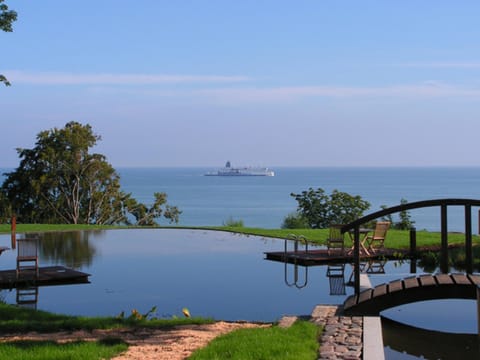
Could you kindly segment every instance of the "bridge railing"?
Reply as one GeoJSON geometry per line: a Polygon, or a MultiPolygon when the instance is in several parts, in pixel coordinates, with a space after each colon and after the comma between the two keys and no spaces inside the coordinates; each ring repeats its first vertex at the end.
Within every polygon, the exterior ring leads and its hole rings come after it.
{"type": "Polygon", "coordinates": [[[446,272],[448,268],[448,229],[447,206],[464,206],[465,210],[465,237],[466,265],[467,273],[472,273],[473,269],[472,244],[472,206],[480,207],[480,200],[474,199],[447,198],[445,199],[437,199],[420,201],[402,204],[374,212],[343,226],[341,231],[344,233],[349,231],[353,232],[353,238],[354,246],[353,250],[354,262],[354,281],[355,293],[359,295],[360,289],[360,226],[373,220],[398,212],[427,207],[440,207],[441,243],[441,258],[440,265],[442,272],[446,272]]]}

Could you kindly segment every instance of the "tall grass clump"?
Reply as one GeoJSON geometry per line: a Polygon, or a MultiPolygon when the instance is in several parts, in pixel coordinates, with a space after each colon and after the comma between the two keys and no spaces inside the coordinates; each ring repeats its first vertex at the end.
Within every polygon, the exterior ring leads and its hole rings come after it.
{"type": "Polygon", "coordinates": [[[238,228],[242,228],[244,227],[244,223],[242,219],[237,220],[231,217],[230,217],[225,221],[223,222],[223,226],[228,227],[238,228]]]}

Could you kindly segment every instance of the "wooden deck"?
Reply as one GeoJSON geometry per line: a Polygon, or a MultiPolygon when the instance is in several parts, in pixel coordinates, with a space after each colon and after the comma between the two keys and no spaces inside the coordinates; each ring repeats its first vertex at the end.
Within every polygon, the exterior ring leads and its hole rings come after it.
{"type": "Polygon", "coordinates": [[[34,271],[27,272],[27,271],[21,273],[18,277],[15,269],[0,271],[0,288],[9,289],[21,286],[32,286],[55,285],[83,283],[89,283],[88,277],[91,275],[61,266],[51,266],[49,267],[40,267],[38,276],[36,276],[34,271]]]}
{"type": "Polygon", "coordinates": [[[370,289],[364,290],[357,295],[353,295],[346,299],[344,303],[344,312],[349,315],[364,315],[377,316],[383,310],[400,305],[421,301],[441,299],[476,299],[476,288],[480,283],[480,275],[464,274],[439,274],[435,275],[422,275],[394,281],[387,284],[382,284],[370,289]]]}
{"type": "MultiPolygon", "coordinates": [[[[268,260],[294,264],[305,266],[325,265],[331,263],[346,263],[353,262],[353,254],[344,253],[344,254],[339,253],[335,254],[336,253],[328,254],[328,249],[319,249],[321,250],[295,251],[291,251],[265,252],[265,259],[268,260]]],[[[361,255],[361,259],[369,259],[384,258],[388,259],[398,255],[399,251],[391,249],[382,249],[371,255],[361,255]]]]}

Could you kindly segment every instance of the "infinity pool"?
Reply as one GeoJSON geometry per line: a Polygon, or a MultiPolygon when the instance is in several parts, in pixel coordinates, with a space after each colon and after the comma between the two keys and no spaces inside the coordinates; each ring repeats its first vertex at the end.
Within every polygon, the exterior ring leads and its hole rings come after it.
{"type": "MultiPolygon", "coordinates": [[[[117,315],[123,311],[128,314],[133,308],[145,313],[156,305],[158,317],[181,316],[181,309],[186,306],[192,315],[227,320],[276,321],[284,315],[308,315],[317,304],[341,304],[354,290],[347,285],[351,274],[351,267],[348,263],[342,267],[341,276],[328,277],[328,266],[297,267],[264,259],[264,252],[284,250],[284,240],[213,231],[167,229],[124,229],[118,230],[45,233],[40,235],[40,266],[63,265],[91,274],[89,284],[82,284],[39,287],[36,308],[53,312],[76,315],[117,315]]],[[[461,334],[476,334],[476,302],[472,300],[443,300],[406,305],[384,311],[381,315],[404,324],[429,330],[461,334]]],[[[438,338],[438,334],[422,332],[416,337],[414,330],[384,321],[385,351],[388,359],[408,359],[417,358],[431,349],[430,343],[419,345],[416,338],[438,338]],[[412,334],[413,337],[401,336],[406,342],[398,341],[401,333],[412,334]]],[[[389,261],[382,264],[382,272],[368,276],[374,285],[410,275],[409,262],[389,261]]],[[[7,250],[0,257],[0,270],[15,269],[16,250],[7,250]]],[[[458,335],[451,348],[458,353],[458,345],[468,347],[472,343],[471,336],[458,335]]],[[[0,300],[16,304],[16,289],[0,291],[0,300]]],[[[0,235],[0,246],[10,246],[10,235],[0,235]]],[[[472,354],[468,348],[464,355],[472,354]]],[[[418,273],[424,272],[420,267],[418,273]]]]}
{"type": "MultiPolygon", "coordinates": [[[[336,304],[343,302],[345,295],[331,296],[329,290],[329,279],[325,276],[325,267],[311,267],[305,275],[305,268],[298,269],[299,282],[303,282],[306,274],[307,286],[301,289],[285,285],[285,264],[264,260],[264,252],[283,250],[284,241],[212,231],[165,229],[131,229],[123,230],[91,231],[41,234],[40,247],[40,266],[63,265],[91,274],[89,284],[39,287],[37,309],[69,314],[82,315],[115,315],[137,309],[142,312],[157,306],[158,316],[181,315],[181,309],[186,306],[193,315],[228,320],[274,321],[286,314],[309,314],[318,303],[336,304]]],[[[0,270],[15,269],[16,251],[6,251],[0,258],[0,270]]],[[[15,289],[1,291],[0,295],[9,303],[16,303],[15,289]]],[[[0,245],[9,246],[11,237],[3,234],[0,238],[0,245]]],[[[288,281],[293,278],[293,266],[288,266],[287,271],[288,281]]],[[[352,289],[347,287],[344,294],[352,294],[352,289]]]]}

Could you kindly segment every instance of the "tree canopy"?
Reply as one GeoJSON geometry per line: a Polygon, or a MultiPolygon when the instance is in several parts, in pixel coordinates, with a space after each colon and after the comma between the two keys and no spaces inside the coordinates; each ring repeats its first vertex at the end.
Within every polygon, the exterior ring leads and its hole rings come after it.
{"type": "Polygon", "coordinates": [[[94,134],[90,125],[83,125],[77,122],[68,122],[63,129],[56,128],[38,133],[34,149],[17,149],[20,159],[20,165],[15,171],[5,174],[6,178],[0,190],[0,214],[5,218],[15,214],[19,222],[28,223],[111,224],[131,224],[134,217],[136,225],[156,225],[155,219],[163,216],[171,222],[177,222],[181,213],[177,207],[168,205],[166,193],[154,193],[154,203],[149,206],[138,202],[128,193],[123,192],[120,188],[120,178],[116,171],[106,160],[104,155],[88,152],[100,140],[100,136],[94,134]]]}
{"type": "MultiPolygon", "coordinates": [[[[12,32],[13,30],[13,25],[12,27],[13,22],[17,20],[17,14],[14,10],[9,10],[8,5],[4,4],[4,0],[0,0],[0,29],[3,31],[8,32],[12,32]]],[[[3,83],[7,86],[10,86],[10,82],[6,79],[4,75],[0,74],[0,83],[4,82],[3,83]]]]}
{"type": "Polygon", "coordinates": [[[354,196],[347,193],[334,190],[330,196],[326,194],[324,190],[320,188],[316,189],[311,188],[299,194],[290,193],[298,203],[297,212],[299,216],[307,222],[310,228],[326,228],[333,224],[346,224],[363,216],[363,212],[370,207],[370,203],[364,200],[359,196],[354,196]]]}

